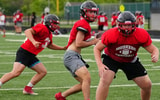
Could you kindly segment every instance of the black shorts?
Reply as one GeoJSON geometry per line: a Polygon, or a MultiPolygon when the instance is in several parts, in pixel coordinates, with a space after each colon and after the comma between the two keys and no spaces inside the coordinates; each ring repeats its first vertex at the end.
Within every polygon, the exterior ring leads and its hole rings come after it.
{"type": "Polygon", "coordinates": [[[103,64],[105,64],[108,68],[116,73],[117,73],[118,69],[121,69],[126,75],[128,80],[132,80],[134,78],[142,76],[147,75],[147,72],[143,65],[139,62],[139,58],[137,58],[137,60],[133,63],[127,63],[123,62],[125,63],[118,62],[114,60],[108,56],[107,55],[103,55],[104,60],[103,58],[103,64]]]}
{"type": "Polygon", "coordinates": [[[25,64],[24,65],[29,67],[30,68],[37,64],[38,63],[40,63],[39,59],[36,57],[37,56],[27,51],[20,47],[17,52],[16,54],[16,58],[15,62],[20,62],[21,64],[25,64]]]}
{"type": "Polygon", "coordinates": [[[99,25],[98,28],[98,30],[102,30],[103,32],[103,26],[105,25],[99,25]]]}

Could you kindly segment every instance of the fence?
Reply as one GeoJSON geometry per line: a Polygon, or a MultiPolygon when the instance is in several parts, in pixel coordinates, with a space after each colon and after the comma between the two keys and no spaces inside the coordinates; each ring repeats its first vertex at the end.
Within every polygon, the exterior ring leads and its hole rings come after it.
{"type": "MultiPolygon", "coordinates": [[[[144,2],[146,3],[123,3],[124,7],[125,5],[125,10],[128,11],[132,11],[130,12],[135,13],[135,11],[142,11],[142,12],[146,19],[148,19],[150,16],[150,3],[148,2],[144,2]]],[[[64,19],[69,20],[76,20],[80,18],[79,10],[80,6],[81,5],[75,5],[77,6],[72,5],[70,6],[66,6],[64,12],[64,19]]],[[[107,15],[107,16],[110,20],[112,12],[116,12],[120,10],[119,9],[120,4],[99,4],[98,6],[100,10],[100,11],[104,11],[107,15]]]]}
{"type": "MultiPolygon", "coordinates": [[[[63,23],[66,24],[72,24],[76,21],[74,20],[78,20],[80,18],[79,7],[80,9],[80,4],[78,5],[73,5],[64,7],[64,16],[63,16],[59,19],[63,20],[63,23]]],[[[145,17],[147,23],[148,21],[148,20],[150,17],[150,3],[148,2],[144,2],[146,3],[123,3],[123,4],[125,7],[126,12],[127,10],[133,12],[131,13],[135,13],[135,11],[142,11],[142,12],[145,17]]],[[[112,12],[116,12],[120,10],[119,9],[120,4],[116,3],[118,4],[109,4],[105,3],[107,4],[99,4],[98,7],[100,10],[100,11],[104,11],[106,13],[109,20],[110,22],[112,12]]],[[[30,25],[30,16],[24,16],[23,19],[23,25],[30,25]]],[[[13,25],[13,21],[12,16],[7,16],[6,19],[6,25],[13,25]]],[[[37,22],[40,22],[41,18],[40,16],[37,16],[37,22]]]]}

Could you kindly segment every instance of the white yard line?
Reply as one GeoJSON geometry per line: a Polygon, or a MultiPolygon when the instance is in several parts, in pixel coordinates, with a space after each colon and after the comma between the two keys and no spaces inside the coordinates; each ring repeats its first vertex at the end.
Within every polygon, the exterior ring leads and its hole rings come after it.
{"type": "MultiPolygon", "coordinates": [[[[73,87],[71,86],[66,86],[64,87],[38,87],[33,89],[38,90],[42,90],[55,89],[64,89],[73,87]]],[[[138,87],[137,86],[136,84],[123,84],[119,85],[112,85],[109,87],[113,87],[111,88],[116,87],[128,87],[126,88],[131,87],[136,87],[134,86],[138,87]]],[[[7,88],[5,89],[1,88],[0,91],[9,91],[13,90],[11,91],[16,90],[23,90],[23,88],[7,88]]],[[[152,83],[152,86],[157,86],[158,85],[159,87],[160,83],[152,83]]],[[[91,88],[97,88],[97,86],[91,86],[91,88]]]]}

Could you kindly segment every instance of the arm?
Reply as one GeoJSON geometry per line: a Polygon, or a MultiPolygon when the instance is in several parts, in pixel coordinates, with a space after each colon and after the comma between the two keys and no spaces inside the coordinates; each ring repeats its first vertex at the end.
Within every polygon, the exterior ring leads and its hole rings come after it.
{"type": "Polygon", "coordinates": [[[81,32],[83,31],[78,31],[76,38],[75,42],[76,40],[76,47],[81,48],[87,47],[93,45],[95,45],[99,40],[100,39],[94,38],[93,40],[89,41],[84,41],[85,33],[81,32]]]}
{"type": "Polygon", "coordinates": [[[154,63],[158,61],[159,57],[159,49],[155,46],[152,44],[144,48],[150,53],[151,53],[152,62],[154,62],[154,63]]]}
{"type": "Polygon", "coordinates": [[[37,49],[41,43],[41,42],[36,41],[33,36],[35,33],[35,31],[31,28],[28,29],[24,31],[26,32],[24,32],[26,36],[32,43],[37,49]]]}
{"type": "Polygon", "coordinates": [[[59,46],[52,43],[53,44],[51,44],[47,46],[49,49],[58,50],[66,50],[66,46],[64,47],[59,46]]]}
{"type": "Polygon", "coordinates": [[[102,74],[105,70],[109,70],[109,68],[102,63],[101,57],[101,53],[102,51],[105,47],[105,45],[100,42],[102,41],[99,41],[94,48],[94,53],[95,59],[99,70],[99,74],[101,78],[102,74]]]}

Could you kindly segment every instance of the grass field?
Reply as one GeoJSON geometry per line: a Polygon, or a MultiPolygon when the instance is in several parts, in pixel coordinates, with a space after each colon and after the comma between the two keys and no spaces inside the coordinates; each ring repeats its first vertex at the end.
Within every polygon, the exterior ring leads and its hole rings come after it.
{"type": "MultiPolygon", "coordinates": [[[[37,96],[24,95],[23,96],[22,91],[25,85],[29,82],[31,78],[35,73],[35,72],[27,68],[25,70],[20,76],[4,84],[0,90],[0,100],[55,100],[54,98],[54,94],[60,91],[63,91],[77,83],[71,76],[71,75],[65,68],[62,61],[64,51],[56,51],[50,50],[46,48],[46,49],[39,54],[38,57],[41,61],[46,67],[48,71],[48,73],[43,80],[42,80],[34,87],[34,91],[40,94],[37,96]]],[[[23,42],[26,36],[22,35],[7,34],[6,38],[3,38],[1,34],[0,37],[0,77],[4,74],[11,71],[15,56],[16,51],[23,42]]],[[[108,100],[140,100],[140,90],[133,81],[128,81],[122,71],[119,71],[110,88],[109,97],[108,95],[108,100]]],[[[159,100],[160,96],[159,94],[160,84],[160,62],[156,63],[152,63],[151,61],[150,54],[146,52],[142,47],[139,51],[138,55],[147,70],[150,77],[153,83],[151,100],[159,100]]],[[[84,59],[88,62],[90,66],[89,71],[90,71],[92,80],[91,85],[91,100],[95,100],[95,93],[99,80],[99,78],[96,64],[94,59],[93,50],[93,46],[86,48],[82,51],[82,55],[84,59]]],[[[53,42],[56,44],[63,46],[67,44],[68,38],[68,37],[53,36],[53,42]]],[[[67,100],[83,100],[83,96],[81,92],[74,95],[67,97],[67,100]]],[[[152,41],[159,49],[160,47],[160,42],[156,41],[152,41]]]]}

